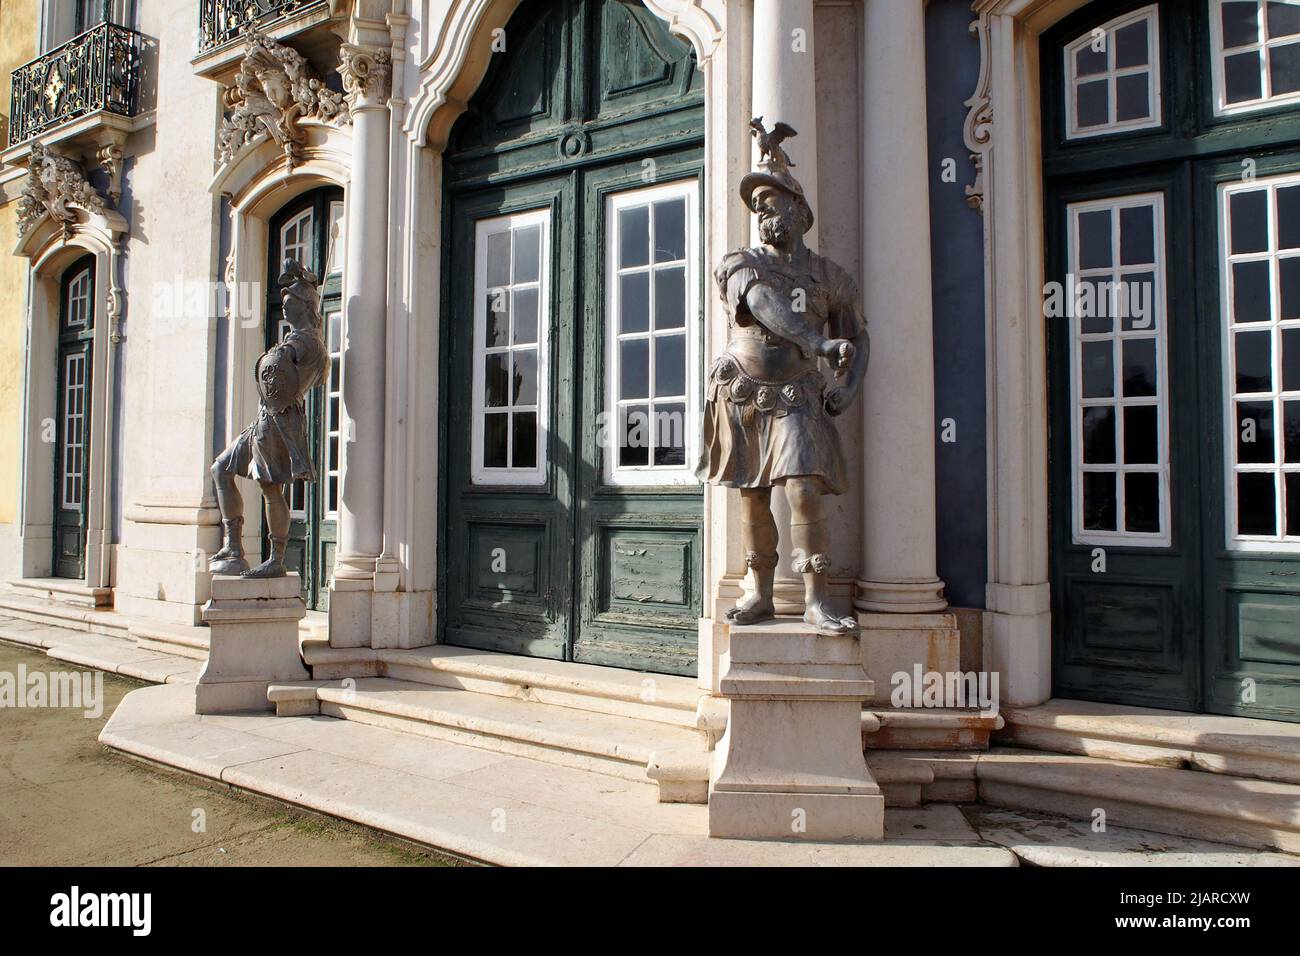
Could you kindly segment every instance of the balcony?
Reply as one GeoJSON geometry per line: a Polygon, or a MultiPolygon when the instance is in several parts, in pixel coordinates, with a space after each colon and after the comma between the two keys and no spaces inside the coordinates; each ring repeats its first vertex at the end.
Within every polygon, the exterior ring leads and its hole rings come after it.
{"type": "Polygon", "coordinates": [[[328,17],[327,0],[200,0],[200,14],[198,52],[200,56],[238,40],[247,26],[256,26],[259,30],[272,31],[283,22],[296,18],[318,7],[328,17]]]}
{"type": "Polygon", "coordinates": [[[139,103],[139,77],[143,40],[140,33],[105,21],[14,71],[12,75],[11,112],[8,145],[14,147],[50,130],[62,127],[86,116],[111,114],[128,119],[135,116],[139,103]]]}

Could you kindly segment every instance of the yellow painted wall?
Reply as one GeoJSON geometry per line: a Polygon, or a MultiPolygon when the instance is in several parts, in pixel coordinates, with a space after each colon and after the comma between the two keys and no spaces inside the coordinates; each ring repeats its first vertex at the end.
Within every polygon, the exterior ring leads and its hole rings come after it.
{"type": "MultiPolygon", "coordinates": [[[[16,238],[17,196],[22,180],[7,182],[0,200],[9,199],[0,208],[0,524],[14,522],[17,511],[19,474],[19,435],[22,411],[22,357],[25,323],[27,261],[10,254],[16,238]]],[[[38,0],[0,0],[0,113],[4,118],[4,137],[7,144],[11,71],[35,57],[39,8],[38,0]]],[[[12,170],[3,169],[0,176],[12,170]]]]}

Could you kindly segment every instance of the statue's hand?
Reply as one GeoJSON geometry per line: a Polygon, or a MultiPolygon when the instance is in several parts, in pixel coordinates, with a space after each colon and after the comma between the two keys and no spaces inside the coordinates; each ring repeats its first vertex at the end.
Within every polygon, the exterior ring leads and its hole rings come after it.
{"type": "Polygon", "coordinates": [[[828,414],[832,416],[838,416],[848,408],[854,399],[856,390],[844,385],[837,385],[827,391],[824,397],[824,405],[828,414]]]}
{"type": "Polygon", "coordinates": [[[837,375],[842,375],[851,368],[856,354],[856,347],[852,342],[846,339],[830,339],[825,341],[821,349],[821,354],[828,362],[837,375]]]}

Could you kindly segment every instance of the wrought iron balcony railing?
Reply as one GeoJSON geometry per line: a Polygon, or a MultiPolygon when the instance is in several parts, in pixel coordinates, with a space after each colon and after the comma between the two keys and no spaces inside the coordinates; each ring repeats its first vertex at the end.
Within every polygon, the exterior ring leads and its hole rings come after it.
{"type": "Polygon", "coordinates": [[[85,115],[103,110],[126,117],[132,117],[137,111],[142,37],[136,31],[104,21],[14,71],[12,77],[11,113],[8,142],[12,146],[85,115]]]}
{"type": "Polygon", "coordinates": [[[203,53],[237,40],[247,26],[267,27],[311,8],[324,5],[327,0],[200,0],[200,25],[199,52],[203,53]]]}

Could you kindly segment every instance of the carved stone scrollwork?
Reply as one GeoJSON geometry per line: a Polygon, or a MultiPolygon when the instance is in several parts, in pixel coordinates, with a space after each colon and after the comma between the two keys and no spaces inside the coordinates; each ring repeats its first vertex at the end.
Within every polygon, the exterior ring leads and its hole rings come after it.
{"type": "Polygon", "coordinates": [[[964,125],[964,141],[971,153],[970,158],[977,174],[974,183],[966,187],[967,204],[972,208],[983,211],[985,186],[984,179],[986,155],[992,144],[993,118],[990,83],[989,23],[987,14],[981,14],[979,19],[971,23],[970,30],[976,37],[980,45],[980,72],[974,94],[965,102],[968,112],[964,125]]]}
{"type": "Polygon", "coordinates": [[[47,214],[62,225],[65,237],[70,236],[77,219],[74,206],[95,214],[103,214],[106,208],[104,199],[87,180],[82,167],[75,161],[50,151],[37,141],[31,148],[27,181],[22,189],[17,218],[19,236],[24,235],[43,216],[47,214]]]}
{"type": "Polygon", "coordinates": [[[341,94],[329,89],[307,60],[295,50],[251,29],[248,33],[248,47],[233,85],[224,93],[224,102],[229,112],[223,121],[219,135],[219,159],[223,164],[231,161],[243,147],[265,132],[282,149],[290,169],[302,162],[306,134],[298,123],[305,118],[330,123],[347,123],[351,119],[341,94]]]}
{"type": "Polygon", "coordinates": [[[121,181],[122,165],[124,158],[124,149],[120,143],[109,143],[102,146],[97,150],[96,158],[100,166],[107,174],[109,183],[108,192],[109,199],[116,207],[121,195],[121,181]]]}
{"type": "Polygon", "coordinates": [[[338,70],[343,81],[349,107],[353,110],[363,107],[380,105],[388,98],[391,78],[391,55],[388,50],[344,43],[340,50],[340,64],[338,70]]]}

